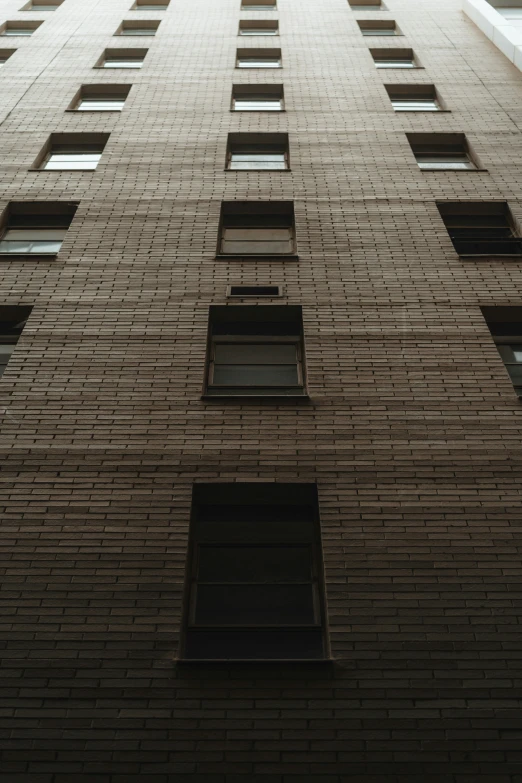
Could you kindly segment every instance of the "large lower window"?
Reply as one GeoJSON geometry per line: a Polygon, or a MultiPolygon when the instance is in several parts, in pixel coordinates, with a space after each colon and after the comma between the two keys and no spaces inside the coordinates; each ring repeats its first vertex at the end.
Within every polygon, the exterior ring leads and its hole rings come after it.
{"type": "Polygon", "coordinates": [[[324,618],[323,573],[316,489],[312,484],[203,484],[195,486],[190,537],[188,586],[183,657],[193,659],[321,659],[326,657],[324,618]]]}
{"type": "Polygon", "coordinates": [[[407,137],[420,170],[451,170],[458,171],[476,169],[465,135],[461,133],[436,134],[428,133],[408,133],[407,137]]]}
{"type": "Polygon", "coordinates": [[[289,168],[288,149],[288,134],[281,134],[229,133],[227,151],[227,169],[232,170],[285,170],[289,168]]]}
{"type": "Polygon", "coordinates": [[[209,328],[209,358],[206,389],[209,396],[305,396],[302,318],[300,306],[239,306],[231,307],[215,306],[210,309],[209,328]]]}
{"type": "Polygon", "coordinates": [[[218,254],[237,256],[292,256],[296,253],[293,202],[223,202],[221,216],[218,254]]]}
{"type": "Polygon", "coordinates": [[[77,170],[82,171],[95,170],[97,167],[110,134],[80,134],[52,134],[36,162],[35,167],[46,171],[77,170]]]}
{"type": "Polygon", "coordinates": [[[518,396],[522,398],[522,307],[512,306],[482,307],[483,314],[495,343],[518,396]]]}
{"type": "Polygon", "coordinates": [[[522,240],[518,235],[510,210],[506,202],[443,202],[438,204],[438,208],[457,253],[464,256],[522,256],[522,240]]]}

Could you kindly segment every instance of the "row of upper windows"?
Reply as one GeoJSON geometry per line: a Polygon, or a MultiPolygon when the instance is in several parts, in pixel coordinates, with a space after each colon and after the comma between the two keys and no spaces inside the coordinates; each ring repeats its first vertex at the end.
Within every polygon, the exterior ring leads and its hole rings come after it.
{"type": "MultiPolygon", "coordinates": [[[[260,171],[277,170],[290,170],[290,153],[289,136],[285,133],[229,133],[225,164],[225,170],[256,170],[260,171]]],[[[107,133],[57,133],[52,134],[36,159],[32,170],[95,170],[111,135],[107,133]]],[[[418,166],[424,171],[450,170],[459,171],[483,170],[474,151],[470,147],[464,133],[406,133],[407,138],[418,166]]],[[[131,86],[89,85],[81,89],[74,102],[74,111],[121,111],[131,86]]]]}
{"type": "MultiPolygon", "coordinates": [[[[293,201],[231,201],[222,203],[218,235],[217,256],[297,258],[296,233],[293,201]]],[[[506,202],[462,202],[438,202],[438,209],[457,253],[464,257],[522,257],[522,238],[506,202]]],[[[0,255],[21,256],[57,255],[77,209],[76,205],[64,202],[11,202],[0,219],[0,255]]]]}
{"type": "MultiPolygon", "coordinates": [[[[63,4],[64,0],[29,0],[19,11],[51,12],[56,10],[63,4]]],[[[130,10],[166,10],[170,4],[170,0],[135,0],[130,10]]],[[[241,9],[250,10],[272,10],[276,8],[276,0],[241,0],[241,9]]]]}
{"type": "MultiPolygon", "coordinates": [[[[306,370],[302,308],[294,305],[240,305],[210,306],[209,316],[208,341],[203,398],[229,398],[248,397],[279,398],[296,400],[307,398],[306,370]]],[[[522,307],[485,307],[482,311],[517,394],[522,398],[522,307]]],[[[0,307],[0,376],[6,367],[30,312],[30,308],[18,307],[0,307]]],[[[264,297],[266,287],[246,286],[235,286],[235,295],[242,297],[264,297]]]]}

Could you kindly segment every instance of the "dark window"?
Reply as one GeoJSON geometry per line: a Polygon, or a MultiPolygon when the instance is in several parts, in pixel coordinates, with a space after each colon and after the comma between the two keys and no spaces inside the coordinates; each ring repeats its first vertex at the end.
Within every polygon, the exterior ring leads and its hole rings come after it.
{"type": "Polygon", "coordinates": [[[154,11],[158,10],[162,11],[167,9],[170,2],[170,0],[137,0],[132,7],[132,10],[154,11]]]}
{"type": "Polygon", "coordinates": [[[495,343],[518,396],[522,398],[522,307],[511,306],[506,307],[498,306],[496,307],[483,307],[482,312],[495,343]]]}
{"type": "Polygon", "coordinates": [[[59,251],[78,205],[64,202],[11,202],[3,214],[0,223],[0,255],[56,255],[59,251]]]}
{"type": "Polygon", "coordinates": [[[395,111],[413,111],[417,112],[430,111],[442,111],[443,107],[441,99],[433,85],[421,85],[417,84],[399,85],[385,85],[385,88],[388,93],[390,100],[395,111]]]}
{"type": "Polygon", "coordinates": [[[381,0],[348,0],[350,7],[354,10],[380,10],[384,7],[381,2],[381,0]]]}
{"type": "Polygon", "coordinates": [[[262,307],[250,306],[211,306],[209,321],[209,362],[207,376],[207,394],[213,396],[305,396],[302,315],[300,307],[267,305],[262,307]]]}
{"type": "Polygon", "coordinates": [[[10,57],[14,54],[16,50],[14,49],[0,49],[0,67],[4,65],[10,57]]]}
{"type": "Polygon", "coordinates": [[[86,112],[111,111],[121,111],[123,108],[132,85],[103,84],[99,85],[84,85],[76,95],[68,109],[71,110],[86,112]]]}
{"type": "Polygon", "coordinates": [[[229,133],[227,149],[227,169],[232,170],[287,170],[289,166],[288,145],[288,134],[281,134],[229,133]]]}
{"type": "Polygon", "coordinates": [[[234,484],[196,485],[194,489],[189,558],[189,585],[186,615],[184,657],[202,659],[320,659],[325,657],[322,565],[316,486],[273,484],[234,484]]]}
{"type": "Polygon", "coordinates": [[[472,170],[476,169],[464,134],[457,133],[453,134],[406,134],[419,167],[424,170],[472,170]]]}
{"type": "Polygon", "coordinates": [[[44,23],[41,21],[8,21],[0,26],[0,35],[7,37],[18,37],[20,36],[25,37],[30,36],[44,23]]]}
{"type": "Polygon", "coordinates": [[[282,62],[281,49],[271,49],[267,48],[259,49],[249,48],[247,49],[238,49],[236,55],[236,66],[240,68],[282,68],[282,62]]]}
{"type": "Polygon", "coordinates": [[[255,10],[266,11],[274,10],[276,7],[276,0],[241,0],[241,9],[244,10],[251,11],[255,10]]]}
{"type": "Polygon", "coordinates": [[[279,35],[278,21],[266,20],[241,20],[239,24],[239,36],[275,36],[279,35]]]}
{"type": "Polygon", "coordinates": [[[125,36],[154,36],[160,24],[160,21],[154,20],[127,20],[122,22],[122,23],[114,35],[125,36]]]}
{"type": "Polygon", "coordinates": [[[222,255],[245,256],[282,256],[295,255],[296,250],[295,239],[294,212],[292,202],[223,202],[222,207],[218,253],[222,255]]]}
{"type": "Polygon", "coordinates": [[[394,20],[358,20],[357,22],[363,36],[393,36],[402,35],[401,31],[394,20]]]}
{"type": "Polygon", "coordinates": [[[501,255],[518,256],[522,254],[522,241],[517,235],[508,205],[504,202],[449,202],[438,204],[438,208],[456,250],[460,255],[497,256],[501,255]]]}
{"type": "Polygon", "coordinates": [[[227,295],[230,297],[278,297],[282,295],[282,287],[278,285],[233,285],[229,287],[227,295]]]}
{"type": "Polygon", "coordinates": [[[4,372],[29,315],[31,311],[31,307],[17,306],[0,306],[0,377],[4,372]]]}
{"type": "Polygon", "coordinates": [[[95,68],[114,69],[140,69],[143,65],[145,57],[148,51],[147,49],[106,49],[100,60],[96,63],[95,68]]]}

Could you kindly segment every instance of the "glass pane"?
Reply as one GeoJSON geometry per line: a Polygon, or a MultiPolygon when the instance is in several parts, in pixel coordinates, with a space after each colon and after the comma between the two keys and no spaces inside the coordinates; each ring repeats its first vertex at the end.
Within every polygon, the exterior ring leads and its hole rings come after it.
{"type": "Polygon", "coordinates": [[[221,364],[225,363],[230,364],[291,364],[297,362],[296,348],[295,344],[279,344],[275,343],[253,344],[215,344],[215,362],[221,364]]]}
{"type": "Polygon", "coordinates": [[[440,107],[438,105],[435,100],[431,99],[404,100],[396,99],[392,99],[392,105],[396,111],[438,111],[440,107]]]}
{"type": "Polygon", "coordinates": [[[124,28],[120,33],[120,35],[125,36],[154,36],[156,31],[155,29],[149,28],[124,28]]]}
{"type": "Polygon", "coordinates": [[[377,68],[415,68],[415,63],[411,60],[376,60],[375,62],[377,68]]]}
{"type": "Polygon", "coordinates": [[[106,60],[103,64],[103,68],[141,68],[143,64],[143,60],[106,60]]]}
{"type": "Polygon", "coordinates": [[[397,34],[396,29],[392,28],[361,28],[361,31],[364,36],[393,36],[397,34]]]}
{"type": "Polygon", "coordinates": [[[43,168],[47,170],[95,170],[102,154],[71,154],[53,153],[44,165],[43,168]]]}
{"type": "Polygon", "coordinates": [[[507,364],[506,367],[512,380],[514,384],[518,385],[522,385],[522,364],[507,364]]]}
{"type": "Polygon", "coordinates": [[[503,16],[508,19],[522,19],[522,7],[496,7],[495,11],[499,12],[503,16]]]}
{"type": "Polygon", "coordinates": [[[237,111],[281,111],[282,107],[282,103],[280,99],[271,99],[265,100],[261,99],[253,100],[236,98],[234,101],[234,109],[237,111]]]}
{"type": "Polygon", "coordinates": [[[245,36],[273,36],[278,34],[278,29],[258,28],[242,28],[240,31],[240,35],[245,36]]]}
{"type": "Polygon", "coordinates": [[[236,255],[246,254],[269,255],[276,254],[274,255],[289,254],[293,252],[293,247],[291,241],[283,242],[278,242],[262,241],[260,240],[256,242],[227,241],[223,243],[223,252],[236,255]]]}
{"type": "Polygon", "coordinates": [[[256,228],[224,228],[224,235],[225,239],[235,241],[237,240],[258,241],[286,240],[290,238],[291,232],[289,228],[266,227],[267,228],[260,227],[256,228]]]}
{"type": "Polygon", "coordinates": [[[5,344],[0,342],[0,364],[6,365],[10,357],[13,352],[15,347],[15,343],[9,343],[5,344]]]}
{"type": "Polygon", "coordinates": [[[124,99],[110,99],[106,100],[85,98],[81,100],[77,107],[77,111],[121,111],[124,105],[125,101],[124,99]]]}
{"type": "Polygon", "coordinates": [[[1,35],[8,36],[30,36],[35,31],[30,29],[23,29],[7,28],[1,35]]]}
{"type": "Polygon", "coordinates": [[[522,346],[512,346],[513,355],[516,362],[522,362],[522,346]]]}
{"type": "Polygon", "coordinates": [[[283,546],[275,547],[237,547],[201,546],[199,552],[198,582],[245,583],[310,582],[312,578],[311,565],[311,553],[309,547],[283,546]]]}
{"type": "Polygon", "coordinates": [[[299,385],[297,367],[296,365],[272,365],[220,364],[214,366],[213,386],[250,386],[287,387],[299,385]]]}
{"type": "Polygon", "coordinates": [[[272,170],[286,170],[286,162],[284,156],[277,160],[263,160],[261,156],[257,158],[253,156],[251,159],[239,160],[233,154],[229,167],[232,170],[255,170],[259,169],[272,170]]]}
{"type": "Polygon", "coordinates": [[[244,585],[238,586],[198,585],[196,599],[195,623],[205,625],[288,625],[314,624],[315,620],[313,590],[311,585],[244,585]]]}
{"type": "Polygon", "coordinates": [[[5,240],[19,240],[28,241],[42,240],[46,241],[57,240],[63,240],[66,233],[66,229],[52,229],[38,228],[32,229],[28,228],[26,229],[8,229],[2,237],[5,240]]]}
{"type": "Polygon", "coordinates": [[[263,59],[249,58],[247,59],[240,59],[238,62],[238,67],[243,68],[279,68],[281,64],[280,60],[275,58],[271,59],[263,59]]]}
{"type": "Polygon", "coordinates": [[[443,169],[466,170],[474,169],[475,168],[473,164],[466,155],[458,156],[450,156],[446,158],[441,156],[416,155],[418,164],[421,169],[443,169]]]}
{"type": "Polygon", "coordinates": [[[28,240],[24,241],[21,240],[13,241],[2,239],[0,242],[0,253],[12,253],[16,254],[33,253],[57,253],[60,249],[62,242],[61,240],[49,241],[45,241],[41,240],[33,241],[28,240]]]}

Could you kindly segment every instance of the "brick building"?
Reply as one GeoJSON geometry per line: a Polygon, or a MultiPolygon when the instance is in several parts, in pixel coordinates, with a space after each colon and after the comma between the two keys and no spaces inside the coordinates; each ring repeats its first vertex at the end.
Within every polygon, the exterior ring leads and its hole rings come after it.
{"type": "Polygon", "coordinates": [[[340,783],[521,783],[520,574],[522,370],[522,75],[499,41],[490,41],[456,0],[353,0],[242,0],[39,0],[2,0],[0,15],[1,106],[0,367],[2,482],[2,783],[340,783]]]}

